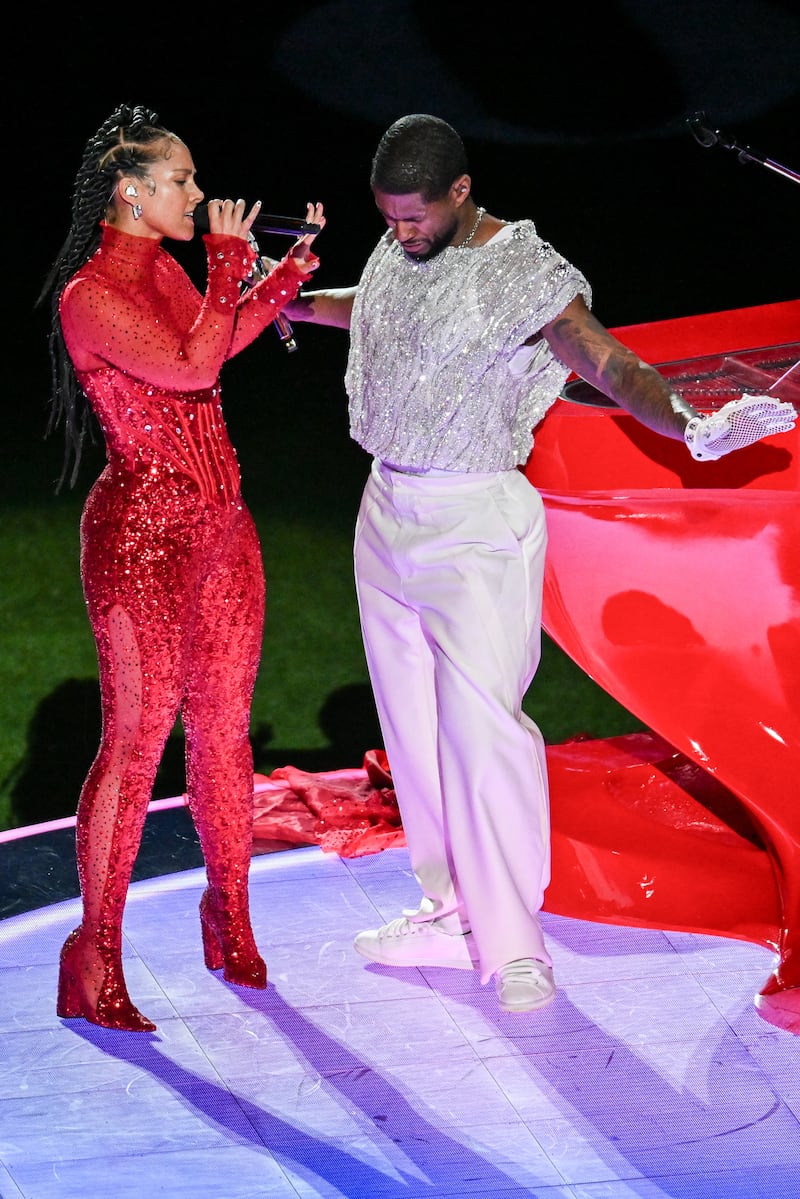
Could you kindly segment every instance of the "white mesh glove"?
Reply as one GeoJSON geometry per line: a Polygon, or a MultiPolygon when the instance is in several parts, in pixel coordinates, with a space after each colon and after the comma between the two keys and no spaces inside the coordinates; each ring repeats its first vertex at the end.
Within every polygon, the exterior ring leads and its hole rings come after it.
{"type": "Polygon", "coordinates": [[[766,396],[753,396],[745,394],[741,399],[728,402],[718,412],[693,417],[685,427],[684,438],[693,458],[699,461],[716,460],[733,451],[747,446],[767,436],[791,430],[798,418],[793,404],[766,396]]]}

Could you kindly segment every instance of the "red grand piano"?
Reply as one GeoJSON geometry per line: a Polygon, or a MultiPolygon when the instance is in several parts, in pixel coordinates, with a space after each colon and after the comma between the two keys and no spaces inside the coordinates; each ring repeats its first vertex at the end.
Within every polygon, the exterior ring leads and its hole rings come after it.
{"type": "MultiPolygon", "coordinates": [[[[780,1027],[800,1034],[800,453],[798,428],[711,463],[696,463],[681,444],[658,437],[579,380],[572,380],[538,430],[526,473],[544,497],[550,532],[543,619],[548,634],[585,672],[652,731],[601,741],[579,740],[548,749],[552,788],[553,876],[545,908],[559,914],[613,923],[711,933],[756,942],[776,950],[776,968],[754,1000],[762,1017],[780,1027]]],[[[674,388],[708,413],[741,394],[771,394],[800,405],[800,300],[614,330],[623,342],[671,378],[674,388]]]]}

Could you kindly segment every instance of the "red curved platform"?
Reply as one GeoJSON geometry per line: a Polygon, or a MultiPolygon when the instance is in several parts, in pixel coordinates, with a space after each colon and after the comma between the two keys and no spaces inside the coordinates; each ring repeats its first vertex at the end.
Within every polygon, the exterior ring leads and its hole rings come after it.
{"type": "MultiPolygon", "coordinates": [[[[545,905],[558,914],[627,924],[717,933],[774,947],[778,964],[755,999],[762,1017],[781,1027],[800,1034],[800,517],[797,427],[714,463],[695,463],[683,446],[652,433],[579,380],[572,380],[536,432],[535,448],[524,471],[544,497],[550,535],[543,622],[549,635],[589,676],[653,731],[607,742],[576,742],[551,749],[554,876],[545,905]]],[[[800,300],[614,330],[623,342],[660,369],[700,411],[711,412],[742,393],[775,395],[800,405],[800,300]]]]}

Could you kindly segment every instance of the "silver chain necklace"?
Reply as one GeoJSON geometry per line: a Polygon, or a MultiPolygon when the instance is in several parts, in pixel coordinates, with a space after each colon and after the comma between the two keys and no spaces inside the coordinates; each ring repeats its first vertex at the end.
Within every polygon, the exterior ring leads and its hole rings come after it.
{"type": "Polygon", "coordinates": [[[471,230],[465,240],[458,244],[458,248],[465,248],[471,243],[486,212],[485,207],[479,207],[477,210],[477,217],[471,230]]]}

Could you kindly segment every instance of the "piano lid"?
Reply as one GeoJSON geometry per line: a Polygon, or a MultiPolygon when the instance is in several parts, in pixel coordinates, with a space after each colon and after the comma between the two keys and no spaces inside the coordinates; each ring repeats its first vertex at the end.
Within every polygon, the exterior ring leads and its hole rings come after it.
{"type": "MultiPolygon", "coordinates": [[[[669,380],[675,391],[701,412],[712,412],[745,394],[767,395],[793,403],[800,409],[800,341],[781,345],[699,356],[655,365],[660,374],[669,380]]],[[[561,393],[562,398],[571,402],[604,408],[618,408],[617,404],[584,380],[578,378],[567,382],[561,393]]]]}

